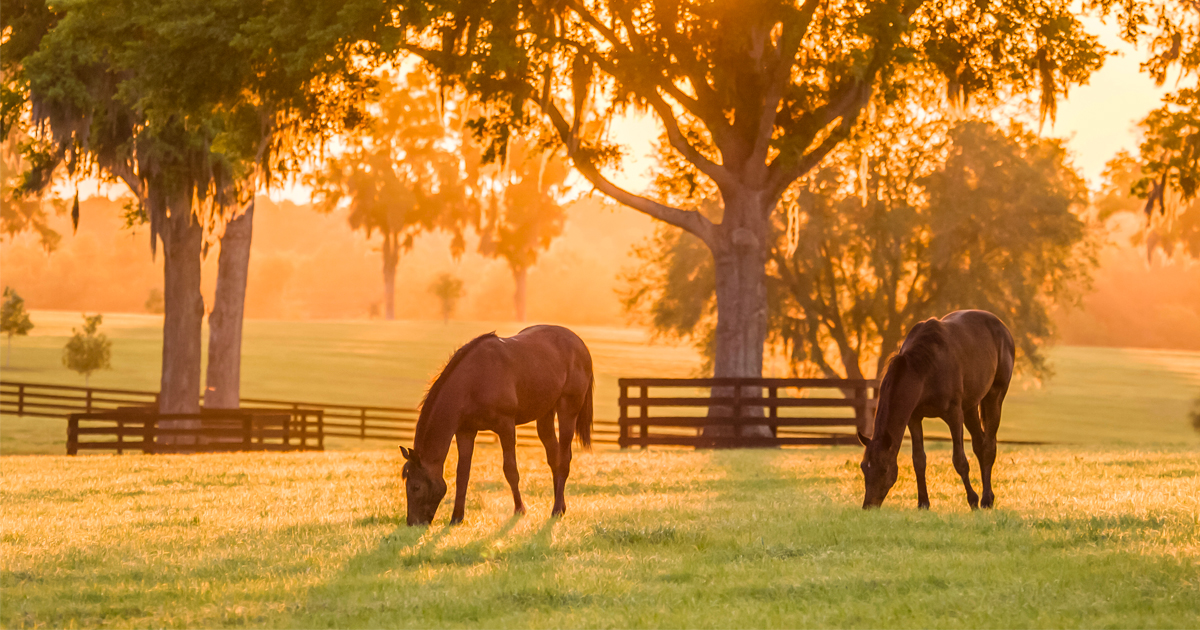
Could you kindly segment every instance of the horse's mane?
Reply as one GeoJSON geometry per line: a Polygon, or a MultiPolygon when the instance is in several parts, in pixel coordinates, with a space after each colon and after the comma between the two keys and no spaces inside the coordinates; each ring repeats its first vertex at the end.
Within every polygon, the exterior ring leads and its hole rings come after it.
{"type": "Polygon", "coordinates": [[[452,355],[437,377],[430,386],[420,404],[420,410],[416,427],[418,431],[423,427],[432,407],[432,403],[436,400],[442,386],[455,369],[469,353],[473,349],[485,341],[498,337],[495,332],[489,332],[477,337],[461,347],[452,355]]]}
{"type": "Polygon", "coordinates": [[[914,326],[901,351],[893,356],[888,365],[903,356],[906,364],[918,374],[924,375],[929,373],[935,366],[939,357],[944,351],[947,346],[944,328],[938,320],[927,320],[914,326]]]}

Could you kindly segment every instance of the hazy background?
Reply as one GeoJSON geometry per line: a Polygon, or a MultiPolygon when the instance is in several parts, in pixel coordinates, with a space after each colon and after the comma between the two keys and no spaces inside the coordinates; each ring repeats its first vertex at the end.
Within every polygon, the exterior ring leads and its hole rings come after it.
{"type": "MultiPolygon", "coordinates": [[[[367,320],[382,301],[382,263],[377,244],[350,230],[341,214],[325,215],[288,201],[276,203],[262,196],[257,205],[245,311],[249,319],[316,320],[367,320]]],[[[69,217],[55,216],[55,228],[65,235],[58,251],[47,255],[31,234],[7,240],[0,249],[0,282],[19,291],[31,309],[142,313],[151,290],[162,288],[162,258],[151,259],[147,227],[124,229],[120,201],[94,198],[82,202],[79,230],[72,236],[69,217]]],[[[1123,231],[1115,230],[1101,254],[1093,290],[1078,309],[1058,312],[1062,344],[1200,350],[1200,264],[1165,261],[1158,255],[1149,263],[1143,249],[1128,245],[1123,231]]],[[[617,326],[628,325],[616,292],[620,269],[632,266],[631,247],[652,230],[650,218],[599,199],[585,197],[570,206],[564,234],[546,251],[529,274],[528,321],[617,326]]],[[[412,252],[402,258],[397,275],[397,319],[431,320],[440,318],[438,301],[426,288],[437,274],[448,270],[463,279],[466,291],[454,318],[478,321],[511,321],[513,281],[505,262],[475,254],[473,240],[461,260],[452,259],[447,236],[434,234],[418,238],[412,252]]],[[[205,262],[203,292],[211,305],[219,248],[213,247],[205,262]]]]}

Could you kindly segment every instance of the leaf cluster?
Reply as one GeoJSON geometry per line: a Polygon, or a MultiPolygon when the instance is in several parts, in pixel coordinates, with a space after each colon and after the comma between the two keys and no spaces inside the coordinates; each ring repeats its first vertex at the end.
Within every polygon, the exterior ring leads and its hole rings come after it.
{"type": "Polygon", "coordinates": [[[382,74],[377,80],[379,99],[356,133],[343,137],[344,149],[326,158],[319,169],[304,178],[313,190],[315,207],[328,213],[340,208],[348,209],[350,225],[370,236],[378,230],[386,242],[395,242],[399,252],[409,250],[418,234],[435,228],[449,231],[454,237],[452,248],[459,254],[465,247],[463,228],[479,220],[477,181],[472,176],[479,168],[463,141],[459,109],[445,107],[442,93],[427,74],[419,69],[410,71],[402,81],[391,74],[382,74]]]}
{"type": "Polygon", "coordinates": [[[102,320],[102,315],[98,314],[93,316],[83,315],[84,323],[83,330],[73,329],[73,335],[64,348],[62,358],[64,366],[86,377],[99,369],[111,369],[111,342],[105,334],[97,332],[102,320]]]}
{"type": "Polygon", "coordinates": [[[3,293],[4,300],[0,317],[0,334],[6,334],[10,339],[14,336],[23,336],[28,334],[34,327],[29,315],[25,308],[24,300],[11,287],[5,287],[3,293]]]}
{"type": "Polygon", "coordinates": [[[1118,2],[1114,0],[1098,0],[1094,2],[1105,15],[1114,15],[1121,25],[1123,38],[1145,50],[1147,56],[1141,67],[1161,87],[1175,74],[1175,89],[1164,96],[1161,105],[1139,123],[1144,138],[1139,148],[1140,174],[1131,184],[1130,192],[1144,202],[1143,210],[1150,219],[1155,210],[1164,215],[1173,211],[1171,200],[1176,199],[1186,204],[1200,195],[1200,6],[1193,0],[1144,0],[1137,2],[1118,2]]]}

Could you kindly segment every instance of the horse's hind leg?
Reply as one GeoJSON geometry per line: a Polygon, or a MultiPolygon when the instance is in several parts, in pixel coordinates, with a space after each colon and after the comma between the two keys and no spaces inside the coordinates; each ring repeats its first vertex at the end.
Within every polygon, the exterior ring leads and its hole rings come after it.
{"type": "Polygon", "coordinates": [[[555,503],[552,515],[560,516],[566,512],[565,496],[565,485],[570,472],[570,468],[573,455],[571,443],[574,437],[576,423],[579,415],[582,402],[562,398],[558,404],[559,432],[557,464],[554,476],[555,503]]]}
{"type": "Polygon", "coordinates": [[[465,500],[469,479],[474,446],[477,432],[473,430],[464,430],[456,433],[456,440],[458,447],[458,459],[456,471],[456,487],[454,507],[450,524],[460,524],[464,517],[465,507],[465,500]]]}
{"type": "Polygon", "coordinates": [[[918,508],[927,510],[930,506],[926,482],[926,455],[923,440],[923,418],[919,417],[910,418],[909,428],[912,445],[912,457],[918,492],[918,508]]]}
{"type": "Polygon", "coordinates": [[[981,405],[983,428],[982,444],[976,443],[975,452],[980,461],[983,492],[980,505],[985,508],[991,508],[994,504],[994,495],[991,482],[991,475],[996,455],[998,426],[1000,422],[1002,404],[1007,390],[1000,388],[993,388],[984,398],[981,405]]]}
{"type": "MultiPolygon", "coordinates": [[[[953,444],[953,464],[963,482],[965,488],[969,506],[973,509],[978,509],[979,497],[973,489],[970,482],[970,470],[969,461],[965,453],[963,438],[964,419],[965,411],[961,405],[953,405],[946,419],[951,433],[953,444]]],[[[977,410],[975,414],[977,419],[977,410]]]]}
{"type": "Polygon", "coordinates": [[[559,458],[559,444],[555,433],[554,424],[555,412],[553,410],[537,421],[537,432],[546,452],[548,463],[551,469],[555,492],[555,501],[553,511],[554,516],[560,514],[565,510],[565,504],[559,490],[560,465],[559,458]]]}
{"type": "Polygon", "coordinates": [[[981,476],[981,484],[983,488],[982,507],[989,507],[988,498],[990,494],[990,486],[989,479],[990,467],[986,462],[987,438],[980,416],[980,410],[978,405],[966,405],[964,409],[965,425],[971,435],[973,450],[980,464],[981,476]]]}
{"type": "Polygon", "coordinates": [[[512,491],[514,502],[514,514],[525,514],[525,508],[519,490],[519,475],[516,458],[516,448],[515,423],[502,423],[501,427],[496,430],[503,452],[503,469],[505,477],[512,491]]]}

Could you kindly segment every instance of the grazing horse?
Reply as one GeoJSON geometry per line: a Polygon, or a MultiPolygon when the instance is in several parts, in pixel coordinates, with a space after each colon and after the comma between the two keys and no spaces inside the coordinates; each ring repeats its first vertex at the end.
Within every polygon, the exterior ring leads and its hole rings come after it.
{"type": "Polygon", "coordinates": [[[452,438],[457,439],[458,455],[455,501],[451,524],[462,522],[475,437],[480,430],[497,433],[503,452],[503,471],[512,491],[516,514],[526,511],[518,487],[519,478],[516,460],[516,425],[535,421],[553,475],[555,499],[552,515],[559,516],[566,511],[564,491],[572,457],[571,441],[576,432],[583,447],[590,446],[594,382],[591,356],[584,342],[574,332],[559,326],[540,325],[527,328],[511,338],[502,338],[491,332],[476,338],[458,349],[430,387],[421,406],[412,449],[399,448],[406,460],[403,470],[406,487],[408,526],[430,524],[448,487],[442,475],[452,438]],[[558,416],[558,434],[556,439],[554,421],[558,416]]]}
{"type": "Polygon", "coordinates": [[[873,436],[869,439],[859,432],[859,440],[867,447],[861,464],[865,481],[864,509],[879,507],[898,477],[897,457],[907,425],[912,441],[912,455],[918,490],[918,508],[929,509],[929,501],[925,478],[926,460],[923,441],[922,420],[928,417],[941,417],[949,426],[953,442],[953,463],[964,484],[968,503],[972,509],[993,507],[994,499],[991,483],[991,473],[996,453],[996,437],[1001,415],[1001,408],[1011,380],[1014,363],[1015,344],[1010,331],[994,314],[979,310],[963,310],[916,324],[906,337],[898,353],[889,363],[880,386],[873,436]],[[969,478],[969,462],[964,450],[963,426],[971,433],[974,452],[980,464],[983,489],[982,502],[972,487],[969,478]]]}

